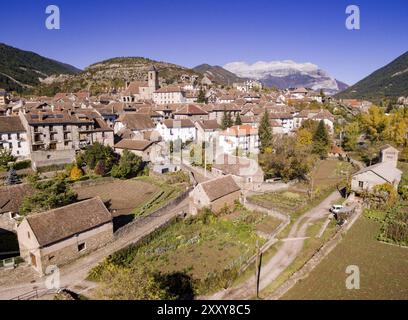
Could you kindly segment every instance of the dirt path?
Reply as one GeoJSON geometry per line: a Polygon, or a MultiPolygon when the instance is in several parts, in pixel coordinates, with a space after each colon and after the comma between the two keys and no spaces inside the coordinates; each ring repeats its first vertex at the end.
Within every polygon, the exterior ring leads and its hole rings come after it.
{"type": "MultiPolygon", "coordinates": [[[[137,228],[137,232],[126,234],[105,246],[93,252],[88,255],[84,256],[70,264],[63,266],[59,269],[60,273],[60,287],[65,287],[78,293],[83,293],[95,287],[95,283],[86,281],[89,270],[94,267],[106,257],[123,248],[138,241],[179,214],[188,204],[188,198],[173,209],[158,216],[153,219],[147,219],[137,228]]],[[[0,288],[0,300],[8,300],[36,289],[40,290],[45,289],[45,283],[46,277],[39,278],[37,276],[32,279],[23,281],[9,286],[5,285],[0,288]]],[[[22,270],[15,269],[9,272],[26,272],[22,266],[22,270]]]]}
{"type": "MultiPolygon", "coordinates": [[[[282,245],[274,256],[262,267],[259,286],[260,290],[264,289],[274,281],[297,257],[303,248],[307,229],[310,223],[323,218],[327,216],[330,206],[339,196],[338,191],[334,192],[317,206],[303,214],[294,224],[291,229],[288,236],[292,241],[284,241],[282,245]]],[[[253,276],[243,283],[236,287],[221,291],[208,298],[215,300],[227,300],[250,299],[256,295],[255,286],[255,276],[253,276]]]]}

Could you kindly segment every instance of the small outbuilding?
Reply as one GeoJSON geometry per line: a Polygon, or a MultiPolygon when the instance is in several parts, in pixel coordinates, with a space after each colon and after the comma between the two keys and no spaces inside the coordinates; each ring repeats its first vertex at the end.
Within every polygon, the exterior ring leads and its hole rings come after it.
{"type": "Polygon", "coordinates": [[[220,211],[223,207],[232,205],[241,198],[241,189],[235,181],[232,175],[227,175],[198,184],[190,194],[190,213],[195,216],[198,212],[198,211],[204,208],[208,208],[215,212],[220,211]]]}
{"type": "Polygon", "coordinates": [[[17,233],[21,257],[26,261],[37,271],[41,274],[45,274],[47,267],[51,265],[58,266],[68,263],[108,243],[113,237],[113,224],[111,215],[100,198],[96,197],[91,199],[69,205],[41,213],[29,215],[25,218],[17,228],[17,233]]]}

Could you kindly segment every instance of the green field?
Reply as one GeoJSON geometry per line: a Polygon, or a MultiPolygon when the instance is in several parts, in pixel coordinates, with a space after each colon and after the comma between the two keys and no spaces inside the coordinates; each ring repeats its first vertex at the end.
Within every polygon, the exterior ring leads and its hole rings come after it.
{"type": "Polygon", "coordinates": [[[315,268],[307,278],[297,283],[289,292],[284,295],[283,299],[333,299],[337,300],[352,299],[408,299],[408,249],[392,245],[382,243],[376,240],[380,229],[380,223],[365,217],[361,217],[332,252],[315,268]],[[346,268],[350,265],[355,265],[359,267],[361,279],[359,290],[346,290],[346,268]]]}

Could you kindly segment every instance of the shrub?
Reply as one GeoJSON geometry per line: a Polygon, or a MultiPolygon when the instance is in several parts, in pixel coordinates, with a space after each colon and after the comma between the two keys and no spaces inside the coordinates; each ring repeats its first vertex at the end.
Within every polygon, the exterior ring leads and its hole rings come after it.
{"type": "Polygon", "coordinates": [[[76,166],[74,166],[71,170],[70,174],[70,178],[72,181],[76,181],[80,180],[83,175],[83,173],[81,169],[76,166]]]}
{"type": "Polygon", "coordinates": [[[123,179],[134,177],[138,175],[143,169],[144,164],[141,157],[135,155],[127,150],[125,150],[122,155],[120,159],[118,164],[113,166],[111,173],[112,177],[123,179]]]}
{"type": "Polygon", "coordinates": [[[99,160],[97,164],[96,165],[94,172],[94,173],[98,175],[103,176],[106,174],[106,168],[104,160],[99,160]]]}

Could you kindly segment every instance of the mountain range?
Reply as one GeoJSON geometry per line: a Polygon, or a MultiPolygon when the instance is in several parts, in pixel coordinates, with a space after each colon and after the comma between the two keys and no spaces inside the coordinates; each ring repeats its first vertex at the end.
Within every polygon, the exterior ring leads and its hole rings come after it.
{"type": "Polygon", "coordinates": [[[384,67],[376,71],[350,88],[345,84],[331,76],[316,65],[311,63],[299,63],[289,60],[265,62],[261,61],[251,64],[244,62],[234,62],[228,63],[222,67],[203,64],[192,69],[170,63],[153,60],[141,57],[123,57],[110,59],[93,64],[81,71],[73,66],[43,57],[35,53],[22,50],[0,43],[0,88],[21,93],[32,93],[40,95],[53,95],[58,92],[74,92],[86,89],[95,94],[103,92],[108,88],[124,86],[125,81],[134,80],[144,80],[148,69],[153,65],[159,70],[161,81],[169,84],[178,81],[183,74],[196,75],[200,78],[206,75],[216,83],[230,86],[235,82],[242,82],[249,79],[255,79],[261,81],[264,85],[282,89],[298,87],[304,87],[316,90],[322,89],[329,94],[336,94],[340,98],[356,98],[373,100],[386,96],[396,97],[401,96],[408,96],[408,51],[384,67]]]}
{"type": "Polygon", "coordinates": [[[390,63],[371,74],[367,77],[337,95],[340,98],[355,98],[371,100],[378,100],[384,97],[391,97],[408,96],[408,51],[390,63]]]}
{"type": "Polygon", "coordinates": [[[251,64],[244,62],[234,62],[228,63],[222,67],[240,77],[252,79],[261,81],[265,85],[271,87],[276,87],[282,89],[301,87],[310,88],[314,90],[318,90],[322,89],[328,94],[333,94],[346,89],[348,85],[338,80],[331,76],[325,71],[321,69],[316,65],[311,63],[299,63],[289,60],[282,61],[268,61],[270,62],[261,61],[251,64]]]}
{"type": "Polygon", "coordinates": [[[81,71],[80,70],[70,65],[46,58],[32,52],[22,50],[0,43],[0,87],[9,91],[14,91],[21,92],[26,89],[31,88],[40,84],[42,79],[46,78],[54,74],[75,74],[81,71]]]}
{"type": "Polygon", "coordinates": [[[205,75],[213,81],[223,85],[232,86],[233,83],[242,82],[246,80],[245,78],[238,77],[237,75],[225,69],[220,66],[212,66],[208,64],[201,64],[201,65],[194,67],[193,70],[204,75],[205,75]]]}

